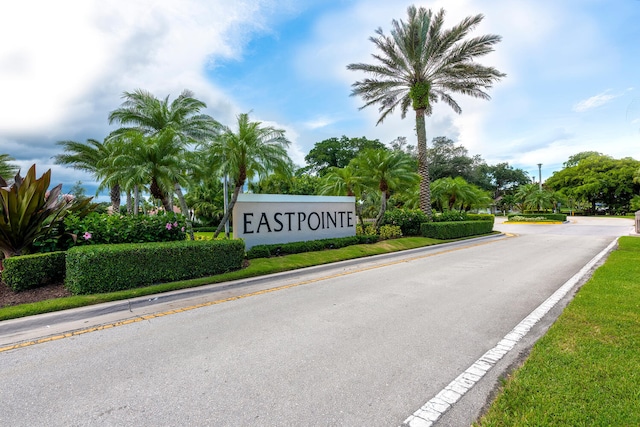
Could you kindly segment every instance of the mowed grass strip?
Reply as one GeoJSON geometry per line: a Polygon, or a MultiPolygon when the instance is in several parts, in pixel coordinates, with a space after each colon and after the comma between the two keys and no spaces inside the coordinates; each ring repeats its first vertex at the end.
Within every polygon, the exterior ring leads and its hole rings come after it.
{"type": "Polygon", "coordinates": [[[527,361],[507,379],[502,390],[486,414],[474,425],[482,426],[640,426],[640,237],[621,237],[619,246],[581,289],[546,335],[535,344],[527,361]]]}
{"type": "Polygon", "coordinates": [[[57,311],[113,301],[123,300],[177,290],[242,279],[346,260],[399,251],[445,243],[449,241],[438,240],[422,237],[407,237],[403,238],[383,241],[373,244],[354,245],[338,249],[296,254],[280,257],[253,259],[247,268],[219,275],[201,278],[161,284],[109,293],[89,295],[80,295],[54,299],[45,301],[0,308],[0,321],[27,316],[57,311]]]}

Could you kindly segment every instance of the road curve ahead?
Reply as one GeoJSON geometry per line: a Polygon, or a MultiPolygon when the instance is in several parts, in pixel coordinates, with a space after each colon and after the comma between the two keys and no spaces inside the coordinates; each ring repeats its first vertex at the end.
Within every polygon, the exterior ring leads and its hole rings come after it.
{"type": "MultiPolygon", "coordinates": [[[[495,347],[512,329],[621,234],[628,234],[631,225],[584,225],[579,221],[548,229],[502,225],[513,237],[468,242],[464,245],[408,253],[400,257],[363,261],[359,265],[340,266],[273,281],[270,286],[282,289],[233,300],[61,339],[0,352],[0,426],[81,426],[85,425],[160,426],[190,425],[197,426],[399,426],[489,350],[495,347]]],[[[553,309],[522,341],[437,421],[442,425],[467,425],[476,417],[500,373],[545,330],[554,314],[553,309]]]]}

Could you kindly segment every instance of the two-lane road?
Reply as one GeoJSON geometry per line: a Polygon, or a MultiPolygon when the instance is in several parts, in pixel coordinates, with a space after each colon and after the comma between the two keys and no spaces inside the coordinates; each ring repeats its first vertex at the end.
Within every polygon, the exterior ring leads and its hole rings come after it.
{"type": "MultiPolygon", "coordinates": [[[[79,426],[83,425],[170,426],[180,425],[240,426],[311,425],[324,426],[398,426],[510,332],[517,324],[618,236],[631,232],[631,221],[588,224],[579,221],[557,226],[511,226],[501,223],[495,227],[518,236],[480,241],[435,251],[413,252],[402,258],[385,258],[348,268],[339,266],[295,277],[283,289],[0,353],[0,426],[79,426]]],[[[439,421],[444,426],[473,421],[498,376],[551,320],[547,319],[535,327],[523,342],[439,421]]],[[[270,287],[286,284],[276,280],[270,287]]]]}

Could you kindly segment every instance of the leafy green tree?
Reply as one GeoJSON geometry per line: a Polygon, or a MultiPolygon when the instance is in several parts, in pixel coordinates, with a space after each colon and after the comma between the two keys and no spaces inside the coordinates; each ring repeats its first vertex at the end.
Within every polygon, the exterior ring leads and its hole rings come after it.
{"type": "Polygon", "coordinates": [[[581,160],[586,159],[592,156],[598,156],[596,157],[604,156],[603,154],[595,151],[584,151],[571,156],[569,158],[566,162],[563,163],[563,167],[566,168],[577,166],[581,160]]]}
{"type": "Polygon", "coordinates": [[[304,173],[300,173],[301,169],[299,169],[292,175],[285,175],[273,173],[261,179],[257,182],[253,182],[249,183],[249,188],[253,193],[260,194],[277,194],[300,195],[315,195],[319,194],[322,178],[304,173]]]}
{"type": "Polygon", "coordinates": [[[636,195],[640,194],[640,184],[634,182],[634,175],[640,167],[640,162],[631,158],[615,159],[611,157],[597,153],[594,153],[581,157],[574,166],[566,167],[554,173],[545,183],[548,187],[561,193],[571,200],[584,201],[590,205],[590,212],[595,214],[597,204],[602,204],[612,213],[622,213],[630,211],[630,201],[636,195]]]}
{"type": "Polygon", "coordinates": [[[469,183],[476,184],[478,173],[475,171],[482,165],[486,164],[479,155],[474,156],[470,156],[467,149],[461,145],[455,145],[454,141],[448,138],[442,137],[433,138],[431,146],[427,151],[427,156],[429,164],[429,174],[432,181],[442,178],[448,177],[452,178],[461,177],[469,183]]]}
{"type": "Polygon", "coordinates": [[[435,13],[422,7],[409,6],[407,21],[392,20],[392,30],[388,36],[379,28],[375,37],[370,38],[378,50],[375,64],[355,63],[347,66],[349,70],[362,71],[373,76],[353,83],[352,95],[361,96],[365,102],[362,108],[377,104],[381,114],[377,123],[381,122],[399,106],[403,119],[410,106],[415,111],[418,155],[418,171],[421,177],[420,186],[420,209],[431,216],[430,183],[427,155],[425,116],[432,114],[434,104],[438,101],[443,101],[457,113],[461,113],[461,108],[451,95],[457,93],[483,99],[490,99],[486,91],[505,75],[494,68],[481,65],[475,60],[493,51],[493,46],[501,40],[500,36],[490,34],[467,39],[468,34],[479,25],[483,18],[481,14],[466,18],[450,29],[444,29],[444,9],[435,13]]]}
{"type": "Polygon", "coordinates": [[[506,194],[511,194],[519,187],[531,183],[531,179],[526,172],[521,169],[512,167],[506,162],[494,165],[482,167],[489,179],[490,185],[489,189],[492,191],[494,199],[506,194]]]}
{"type": "Polygon", "coordinates": [[[16,160],[7,154],[0,154],[0,176],[8,180],[13,178],[16,173],[18,169],[14,164],[9,163],[16,160]]]}
{"type": "Polygon", "coordinates": [[[364,137],[356,138],[349,138],[343,135],[340,139],[335,137],[324,140],[315,144],[311,150],[305,157],[308,166],[306,170],[317,173],[321,177],[329,168],[333,167],[342,168],[348,165],[351,160],[357,156],[359,152],[368,149],[387,149],[379,140],[370,140],[364,137]]]}
{"type": "Polygon", "coordinates": [[[353,169],[353,172],[363,186],[372,190],[376,188],[379,192],[380,198],[380,209],[375,222],[376,227],[380,227],[387,205],[387,199],[392,192],[410,186],[419,180],[419,176],[415,172],[415,167],[413,159],[409,156],[403,153],[389,150],[365,150],[352,160],[350,165],[353,169]]]}
{"type": "Polygon", "coordinates": [[[403,152],[412,156],[417,159],[417,153],[415,145],[408,144],[407,138],[403,136],[399,136],[393,140],[389,144],[393,150],[403,152]]]}
{"type": "Polygon", "coordinates": [[[244,113],[237,116],[237,132],[228,128],[220,135],[206,145],[205,150],[221,158],[221,172],[227,173],[234,188],[233,194],[228,209],[215,232],[214,237],[218,236],[232,211],[240,192],[247,180],[257,176],[263,177],[273,172],[286,175],[292,173],[293,165],[286,151],[290,143],[285,136],[285,131],[271,126],[264,126],[260,121],[250,121],[248,113],[244,113]]]}

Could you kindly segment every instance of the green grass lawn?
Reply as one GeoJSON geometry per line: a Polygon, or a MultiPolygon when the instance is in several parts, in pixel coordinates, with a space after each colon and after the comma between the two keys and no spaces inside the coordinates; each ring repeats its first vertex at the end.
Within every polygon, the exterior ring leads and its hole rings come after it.
{"type": "Polygon", "coordinates": [[[398,239],[387,240],[372,244],[356,245],[333,250],[297,254],[272,258],[263,258],[251,260],[247,268],[224,274],[196,279],[167,283],[103,294],[73,296],[32,303],[0,308],[0,321],[15,318],[79,307],[106,302],[121,300],[188,288],[263,275],[345,260],[393,252],[444,243],[448,241],[419,237],[406,237],[398,239]]]}
{"type": "Polygon", "coordinates": [[[619,246],[581,289],[546,335],[535,344],[527,361],[507,379],[502,390],[486,415],[478,421],[477,426],[640,426],[640,237],[621,237],[619,246]]]}

